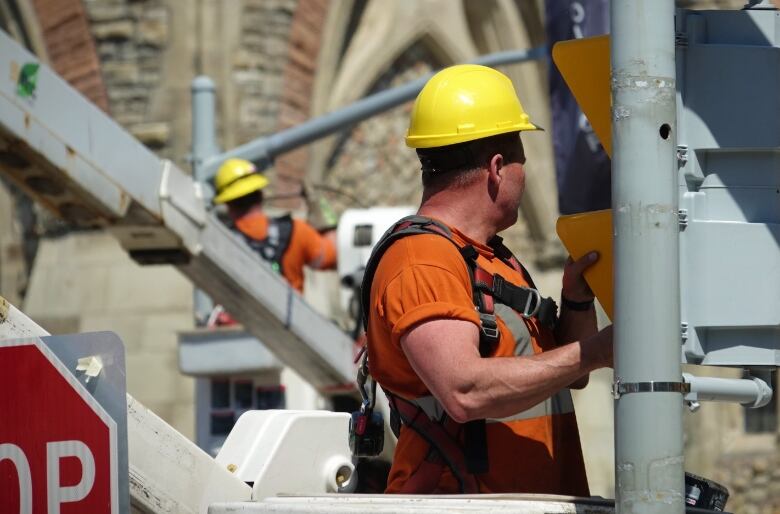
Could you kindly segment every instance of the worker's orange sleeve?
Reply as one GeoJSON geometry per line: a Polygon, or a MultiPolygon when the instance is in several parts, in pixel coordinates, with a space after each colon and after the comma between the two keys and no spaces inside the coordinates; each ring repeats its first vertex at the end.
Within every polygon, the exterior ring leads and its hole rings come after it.
{"type": "Polygon", "coordinates": [[[386,326],[390,329],[391,343],[399,346],[401,337],[417,324],[437,319],[459,320],[468,321],[479,325],[480,321],[472,300],[470,280],[462,258],[455,247],[441,236],[435,236],[427,241],[430,245],[420,245],[423,235],[397,242],[401,248],[411,242],[416,243],[406,251],[396,252],[389,256],[397,259],[394,264],[399,272],[393,279],[388,282],[381,297],[380,313],[386,326]],[[423,262],[427,259],[419,259],[408,254],[410,250],[413,254],[417,251],[438,255],[439,262],[443,262],[444,266],[423,262]]]}
{"type": "Polygon", "coordinates": [[[375,379],[391,391],[408,398],[414,398],[430,394],[407,360],[400,344],[401,338],[418,324],[439,319],[449,319],[480,322],[471,297],[471,284],[468,269],[456,246],[442,236],[423,234],[400,239],[391,245],[382,257],[372,282],[368,329],[369,349],[371,372],[375,379]]]}
{"type": "Polygon", "coordinates": [[[299,244],[304,254],[304,262],[309,266],[315,269],[324,270],[333,269],[336,267],[337,257],[335,245],[331,240],[321,234],[310,225],[304,221],[296,219],[293,231],[293,237],[297,247],[299,244]]]}
{"type": "Polygon", "coordinates": [[[463,287],[463,283],[451,272],[435,266],[415,265],[406,268],[388,284],[382,301],[387,323],[391,330],[391,340],[394,345],[400,344],[401,337],[417,324],[439,319],[471,321],[479,326],[479,317],[467,289],[463,287]]]}

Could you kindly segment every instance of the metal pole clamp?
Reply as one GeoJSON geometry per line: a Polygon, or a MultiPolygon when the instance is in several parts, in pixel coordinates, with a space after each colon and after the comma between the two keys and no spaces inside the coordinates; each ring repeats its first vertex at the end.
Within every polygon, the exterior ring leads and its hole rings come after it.
{"type": "Polygon", "coordinates": [[[691,388],[690,384],[686,382],[672,382],[658,381],[636,382],[624,382],[618,377],[613,384],[612,389],[613,398],[617,400],[623,395],[627,394],[645,392],[672,392],[686,394],[690,392],[691,388]]]}

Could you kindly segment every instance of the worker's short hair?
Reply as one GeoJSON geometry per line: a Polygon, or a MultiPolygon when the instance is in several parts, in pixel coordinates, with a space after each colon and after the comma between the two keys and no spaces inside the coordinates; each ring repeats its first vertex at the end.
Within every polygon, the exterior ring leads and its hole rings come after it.
{"type": "Polygon", "coordinates": [[[262,192],[258,190],[230,201],[226,203],[240,212],[246,212],[258,204],[261,204],[263,200],[263,196],[262,192]]]}
{"type": "Polygon", "coordinates": [[[525,162],[525,157],[518,131],[443,147],[417,149],[422,169],[422,183],[425,188],[445,188],[462,187],[470,184],[489,163],[491,158],[498,153],[503,155],[505,162],[525,162]]]}

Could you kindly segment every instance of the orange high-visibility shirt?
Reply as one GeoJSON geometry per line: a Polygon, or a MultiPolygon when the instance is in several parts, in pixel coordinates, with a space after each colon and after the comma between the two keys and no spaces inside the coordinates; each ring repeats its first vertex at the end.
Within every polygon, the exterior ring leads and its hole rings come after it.
{"type": "MultiPolygon", "coordinates": [[[[400,343],[401,337],[417,324],[437,319],[465,320],[479,325],[479,317],[473,302],[471,281],[466,263],[456,247],[442,235],[424,234],[405,237],[393,243],[381,259],[372,283],[369,309],[368,346],[371,375],[388,391],[411,401],[431,395],[406,358],[400,343]]],[[[489,472],[476,476],[482,493],[538,493],[589,496],[576,419],[568,390],[563,390],[546,402],[517,415],[499,420],[486,420],[489,472]]],[[[410,428],[402,425],[386,492],[404,492],[450,494],[459,492],[458,482],[445,465],[434,491],[410,491],[403,486],[427,458],[430,445],[410,428]]],[[[555,347],[554,334],[535,319],[521,320],[527,328],[523,350],[503,319],[499,315],[500,342],[490,357],[515,358],[516,354],[536,354],[555,347]]],[[[472,245],[479,253],[477,264],[488,272],[500,274],[514,285],[529,286],[522,274],[495,257],[491,248],[471,240],[452,227],[454,241],[460,246],[472,245]]]]}
{"type": "MultiPolygon", "coordinates": [[[[294,289],[302,292],[304,279],[303,265],[322,270],[336,268],[336,248],[332,241],[323,236],[309,224],[299,219],[293,219],[292,231],[288,247],[281,259],[282,274],[294,289]]],[[[235,221],[236,228],[248,237],[257,240],[264,240],[267,236],[269,220],[264,213],[254,211],[235,221]]]]}

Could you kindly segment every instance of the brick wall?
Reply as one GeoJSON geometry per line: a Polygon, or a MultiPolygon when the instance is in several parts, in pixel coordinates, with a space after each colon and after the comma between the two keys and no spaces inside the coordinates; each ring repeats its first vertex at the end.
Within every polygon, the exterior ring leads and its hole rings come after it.
{"type": "Polygon", "coordinates": [[[235,57],[232,78],[237,88],[237,137],[240,144],[260,136],[272,133],[277,127],[280,109],[279,98],[282,90],[284,72],[288,49],[288,36],[298,0],[245,0],[243,9],[240,47],[235,57]]]}
{"type": "MultiPolygon", "coordinates": [[[[349,197],[356,197],[364,206],[387,205],[418,205],[421,196],[420,167],[415,153],[405,145],[404,138],[407,128],[412,101],[362,122],[347,133],[342,134],[339,142],[329,161],[325,176],[325,183],[331,188],[348,192],[351,196],[327,195],[330,201],[338,212],[355,204],[349,197]]],[[[436,59],[425,46],[418,44],[409,48],[375,83],[368,94],[409,82],[440,66],[436,59]]]]}
{"type": "Polygon", "coordinates": [[[169,37],[169,13],[165,3],[161,0],[114,1],[109,0],[84,0],[85,5],[107,89],[110,109],[112,116],[142,142],[163,156],[170,157],[166,148],[170,141],[170,120],[160,120],[150,108],[150,96],[161,84],[164,77],[163,56],[169,37]]]}
{"type": "Polygon", "coordinates": [[[729,454],[720,458],[712,478],[728,488],[730,492],[730,497],[726,506],[726,511],[742,514],[775,514],[780,512],[780,453],[776,451],[757,453],[750,452],[729,454]]]}
{"type": "Polygon", "coordinates": [[[94,103],[104,110],[108,110],[108,99],[105,85],[102,78],[99,63],[90,31],[89,21],[87,17],[81,0],[32,0],[38,20],[51,66],[63,77],[94,103]]]}
{"type": "MultiPolygon", "coordinates": [[[[243,142],[300,124],[310,118],[312,93],[318,55],[328,4],[327,0],[244,0],[241,47],[235,61],[233,76],[238,92],[238,141],[243,142]]],[[[269,173],[272,177],[271,195],[285,195],[300,192],[300,182],[306,173],[309,156],[309,148],[303,147],[278,158],[269,173]]],[[[302,207],[299,198],[274,203],[280,207],[293,208],[302,207]]]]}
{"type": "MultiPolygon", "coordinates": [[[[311,106],[317,61],[328,4],[327,0],[300,0],[297,5],[291,22],[289,38],[287,59],[284,67],[277,130],[281,130],[300,124],[311,117],[311,106]]],[[[300,188],[296,181],[302,181],[306,175],[310,152],[308,145],[281,156],[275,162],[276,173],[294,180],[278,180],[273,191],[283,195],[299,192],[300,188]]],[[[301,207],[301,200],[294,199],[283,203],[290,208],[301,207]]]]}

